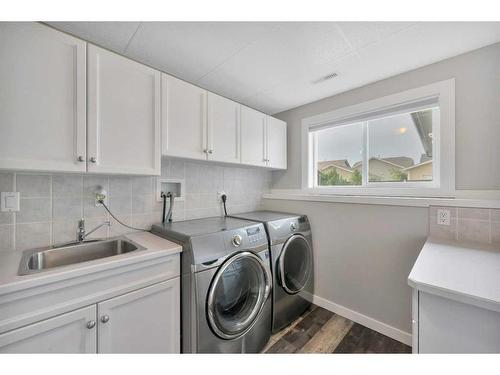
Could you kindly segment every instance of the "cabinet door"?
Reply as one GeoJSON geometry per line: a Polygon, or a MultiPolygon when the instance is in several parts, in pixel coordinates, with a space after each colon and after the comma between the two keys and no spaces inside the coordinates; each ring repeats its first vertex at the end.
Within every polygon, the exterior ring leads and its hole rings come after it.
{"type": "Polygon", "coordinates": [[[427,293],[419,292],[418,351],[420,353],[500,353],[500,312],[486,309],[427,293]]]}
{"type": "Polygon", "coordinates": [[[207,91],[183,81],[162,73],[162,154],[172,156],[194,159],[207,159],[207,141],[206,110],[207,91]]]}
{"type": "Polygon", "coordinates": [[[241,105],[241,160],[242,164],[261,166],[266,166],[266,130],[266,115],[262,113],[247,107],[241,105]]]}
{"type": "Polygon", "coordinates": [[[17,329],[8,332],[0,335],[0,353],[96,353],[97,334],[96,315],[96,306],[92,305],[36,323],[17,329]]]}
{"type": "Polygon", "coordinates": [[[100,353],[179,353],[180,349],[180,289],[179,277],[171,280],[153,285],[103,302],[98,304],[99,327],[98,344],[100,353]]]}
{"type": "Polygon", "coordinates": [[[287,125],[285,122],[269,116],[267,118],[267,152],[268,166],[277,169],[287,169],[287,125]]]}
{"type": "Polygon", "coordinates": [[[240,163],[240,104],[212,93],[208,93],[208,159],[218,161],[236,163],[240,163]]]}
{"type": "Polygon", "coordinates": [[[88,45],[88,171],[94,173],[109,173],[159,175],[161,159],[160,142],[160,72],[151,68],[121,56],[95,46],[88,45]]]}
{"type": "Polygon", "coordinates": [[[1,22],[0,27],[0,169],[82,172],[86,171],[86,43],[70,36],[37,23],[16,22],[1,22]]]}

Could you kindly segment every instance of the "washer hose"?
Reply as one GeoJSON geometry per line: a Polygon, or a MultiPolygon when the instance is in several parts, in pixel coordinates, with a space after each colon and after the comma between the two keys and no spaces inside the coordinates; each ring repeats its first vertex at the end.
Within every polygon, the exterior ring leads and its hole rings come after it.
{"type": "Polygon", "coordinates": [[[222,194],[221,198],[223,205],[224,212],[224,216],[227,217],[227,213],[226,204],[227,196],[226,194],[222,194]]]}
{"type": "Polygon", "coordinates": [[[165,221],[172,222],[172,213],[174,202],[175,194],[170,192],[167,192],[167,194],[162,193],[161,197],[163,198],[163,208],[162,219],[162,223],[163,223],[167,222],[165,221]],[[169,209],[167,214],[165,216],[166,206],[166,198],[169,198],[169,209]]]}

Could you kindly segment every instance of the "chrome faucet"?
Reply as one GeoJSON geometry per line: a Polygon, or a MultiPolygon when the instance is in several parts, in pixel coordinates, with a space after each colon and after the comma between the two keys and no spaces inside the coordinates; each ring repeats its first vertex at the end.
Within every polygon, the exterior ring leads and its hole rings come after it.
{"type": "Polygon", "coordinates": [[[106,225],[109,226],[111,225],[111,221],[107,221],[99,225],[95,228],[88,232],[86,232],[85,225],[85,221],[84,219],[80,219],[79,221],[77,233],[77,242],[81,243],[82,242],[83,242],[86,237],[96,231],[102,227],[106,225]]]}

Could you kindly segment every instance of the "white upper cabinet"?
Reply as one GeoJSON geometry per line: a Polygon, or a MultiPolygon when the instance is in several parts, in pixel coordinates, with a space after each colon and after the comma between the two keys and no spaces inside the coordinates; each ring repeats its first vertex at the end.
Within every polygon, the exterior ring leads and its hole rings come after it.
{"type": "Polygon", "coordinates": [[[287,169],[287,125],[284,121],[268,116],[267,119],[267,166],[276,169],[287,169]]]}
{"type": "Polygon", "coordinates": [[[223,162],[240,163],[240,104],[228,99],[209,92],[208,95],[208,159],[223,162]]]}
{"type": "Polygon", "coordinates": [[[161,159],[160,114],[160,72],[151,68],[98,47],[88,44],[88,171],[94,173],[111,173],[153,175],[159,175],[161,159]]]}
{"type": "Polygon", "coordinates": [[[242,105],[241,108],[241,160],[242,164],[261,166],[267,166],[266,133],[266,115],[255,110],[242,105]]]}
{"type": "Polygon", "coordinates": [[[171,76],[162,73],[162,154],[193,159],[207,159],[207,128],[206,124],[207,116],[207,91],[171,76]]]}
{"type": "Polygon", "coordinates": [[[0,26],[0,169],[138,175],[161,175],[161,154],[175,157],[251,165],[279,169],[286,168],[286,124],[257,111],[134,61],[55,30],[39,23],[19,22],[2,22],[0,26]]]}
{"type": "Polygon", "coordinates": [[[19,22],[0,22],[0,169],[84,172],[86,167],[86,43],[70,36],[37,23],[19,22]]]}

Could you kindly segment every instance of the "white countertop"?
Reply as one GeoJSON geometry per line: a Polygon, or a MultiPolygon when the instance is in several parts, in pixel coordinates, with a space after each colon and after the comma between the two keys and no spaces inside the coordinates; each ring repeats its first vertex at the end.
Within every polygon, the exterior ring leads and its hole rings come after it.
{"type": "Polygon", "coordinates": [[[438,295],[492,310],[500,311],[500,250],[499,246],[461,243],[454,241],[428,239],[418,257],[408,278],[409,285],[421,291],[438,295]]]}
{"type": "Polygon", "coordinates": [[[19,264],[22,257],[22,252],[0,254],[0,295],[27,288],[69,279],[87,274],[106,270],[131,264],[135,262],[140,262],[176,254],[182,252],[182,246],[147,232],[137,232],[129,234],[123,236],[146,248],[146,250],[137,251],[77,264],[55,268],[52,270],[22,276],[18,275],[19,264]]]}

